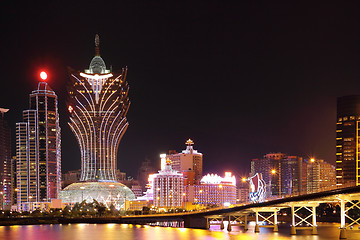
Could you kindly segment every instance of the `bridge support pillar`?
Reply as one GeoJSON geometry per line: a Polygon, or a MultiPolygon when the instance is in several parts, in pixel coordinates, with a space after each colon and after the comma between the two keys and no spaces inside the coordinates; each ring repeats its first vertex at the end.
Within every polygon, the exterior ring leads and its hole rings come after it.
{"type": "Polygon", "coordinates": [[[247,231],[248,229],[247,216],[246,214],[244,217],[244,231],[247,231]]]}
{"type": "Polygon", "coordinates": [[[291,220],[292,218],[291,223],[291,235],[296,235],[296,229],[295,224],[296,226],[295,217],[295,213],[294,215],[295,209],[293,205],[291,205],[291,220]]]}
{"type": "Polygon", "coordinates": [[[296,235],[296,230],[299,229],[310,229],[312,230],[312,234],[317,234],[316,213],[316,207],[317,207],[319,203],[317,202],[299,202],[295,203],[290,203],[292,217],[291,232],[292,235],[296,235]],[[307,215],[300,215],[299,216],[298,211],[302,209],[307,212],[307,215]],[[312,221],[310,223],[310,217],[312,217],[312,221]],[[302,224],[306,224],[308,226],[302,226],[302,224]],[[298,222],[296,221],[298,218],[298,222]]]}
{"type": "Polygon", "coordinates": [[[274,211],[274,226],[273,230],[274,232],[278,232],[278,226],[277,215],[277,211],[274,211]]]}
{"type": "Polygon", "coordinates": [[[316,206],[312,206],[312,235],[316,235],[318,234],[317,231],[316,216],[316,206]]]}
{"type": "Polygon", "coordinates": [[[342,199],[341,198],[340,205],[340,237],[338,238],[342,239],[346,239],[346,223],[345,219],[346,221],[345,210],[345,201],[342,199]]]}
{"type": "Polygon", "coordinates": [[[277,213],[282,207],[264,207],[260,208],[255,208],[251,210],[254,212],[255,212],[255,232],[259,232],[260,227],[264,227],[273,228],[274,233],[275,232],[278,232],[278,228],[277,213]],[[262,220],[260,222],[259,220],[259,216],[262,220]],[[260,215],[264,213],[268,215],[260,215]]]}
{"type": "Polygon", "coordinates": [[[360,217],[359,217],[350,211],[359,211],[360,209],[360,196],[358,195],[354,195],[348,194],[350,195],[341,195],[337,198],[340,199],[340,239],[345,239],[347,230],[349,229],[352,230],[356,225],[358,230],[360,227],[360,217]],[[346,223],[346,218],[348,221],[348,223],[346,223]]]}
{"type": "Polygon", "coordinates": [[[293,235],[296,235],[296,230],[295,226],[291,226],[291,233],[289,234],[293,235]]]}
{"type": "Polygon", "coordinates": [[[256,223],[254,231],[257,233],[258,231],[259,233],[259,219],[258,215],[259,215],[258,211],[255,211],[255,223],[256,223]]]}
{"type": "Polygon", "coordinates": [[[231,230],[231,217],[229,214],[228,218],[228,222],[227,231],[230,232],[231,232],[232,228],[231,230]]]}
{"type": "Polygon", "coordinates": [[[208,216],[204,217],[206,218],[206,229],[210,229],[210,227],[215,225],[219,225],[221,230],[225,229],[224,228],[224,217],[226,216],[220,215],[210,215],[212,216],[208,216]]]}
{"type": "Polygon", "coordinates": [[[227,215],[228,220],[228,224],[227,229],[229,232],[232,230],[232,226],[244,226],[244,231],[248,230],[247,221],[247,217],[249,213],[244,211],[245,212],[238,212],[231,214],[227,215]]]}
{"type": "Polygon", "coordinates": [[[345,228],[341,228],[340,231],[340,237],[338,238],[342,239],[346,239],[347,238],[346,235],[346,229],[345,228]]]}

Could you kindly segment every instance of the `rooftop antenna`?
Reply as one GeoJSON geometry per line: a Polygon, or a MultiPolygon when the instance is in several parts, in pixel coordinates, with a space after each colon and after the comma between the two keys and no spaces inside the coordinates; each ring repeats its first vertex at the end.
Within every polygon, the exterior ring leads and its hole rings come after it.
{"type": "Polygon", "coordinates": [[[100,44],[99,36],[100,35],[96,34],[95,39],[95,56],[100,56],[99,44],[100,44]]]}

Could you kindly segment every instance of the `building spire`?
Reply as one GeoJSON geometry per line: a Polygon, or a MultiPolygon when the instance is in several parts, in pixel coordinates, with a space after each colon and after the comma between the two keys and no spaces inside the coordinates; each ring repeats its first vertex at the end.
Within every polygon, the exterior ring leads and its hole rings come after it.
{"type": "Polygon", "coordinates": [[[95,39],[95,56],[100,56],[100,55],[99,42],[100,44],[99,36],[100,35],[96,34],[95,39]]]}

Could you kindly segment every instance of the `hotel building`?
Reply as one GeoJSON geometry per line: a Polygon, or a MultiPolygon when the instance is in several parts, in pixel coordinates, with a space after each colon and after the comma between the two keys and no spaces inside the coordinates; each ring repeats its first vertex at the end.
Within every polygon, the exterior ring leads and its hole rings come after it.
{"type": "Polygon", "coordinates": [[[352,95],[350,96],[345,96],[337,98],[337,117],[336,140],[336,178],[338,186],[354,186],[360,185],[360,158],[359,154],[360,150],[359,142],[360,130],[360,95],[352,95]]]}
{"type": "Polygon", "coordinates": [[[37,89],[30,94],[30,109],[23,111],[23,122],[16,123],[16,148],[17,170],[17,202],[20,209],[23,209],[24,203],[45,202],[57,198],[61,187],[61,150],[59,121],[57,96],[46,82],[40,82],[37,89]]]}
{"type": "Polygon", "coordinates": [[[203,154],[198,152],[198,151],[193,149],[194,142],[190,139],[186,141],[187,148],[180,153],[176,153],[172,152],[169,154],[165,156],[171,160],[172,168],[173,169],[180,172],[188,172],[186,173],[188,177],[192,176],[194,178],[192,179],[188,179],[188,182],[192,183],[199,184],[202,177],[203,169],[203,154]],[[194,172],[194,174],[188,173],[192,171],[194,172]]]}
{"type": "Polygon", "coordinates": [[[68,108],[70,115],[70,120],[69,125],[77,140],[80,149],[81,159],[81,174],[79,183],[74,183],[66,187],[61,193],[61,199],[65,202],[80,202],[84,200],[92,202],[94,199],[107,205],[113,204],[119,209],[124,207],[125,199],[131,200],[135,198],[133,192],[127,187],[117,181],[117,157],[119,144],[128,126],[126,115],[130,105],[128,94],[129,87],[126,80],[127,68],[123,68],[120,72],[113,72],[109,69],[107,69],[104,60],[100,57],[99,42],[99,36],[95,35],[95,55],[92,59],[88,68],[83,71],[69,70],[71,82],[68,88],[69,97],[68,108]]]}
{"type": "Polygon", "coordinates": [[[183,208],[183,202],[185,197],[184,192],[184,184],[183,186],[184,181],[183,174],[177,171],[172,169],[171,160],[168,159],[163,169],[157,174],[152,174],[153,188],[153,203],[155,207],[160,208],[170,209],[177,208],[183,208]]]}
{"type": "Polygon", "coordinates": [[[203,205],[224,206],[228,206],[231,204],[236,204],[237,197],[236,180],[234,175],[233,177],[231,172],[225,172],[225,176],[221,177],[216,174],[208,174],[203,177],[199,185],[190,185],[186,186],[186,201],[194,204],[203,205]]]}
{"type": "Polygon", "coordinates": [[[5,119],[5,114],[9,109],[0,108],[0,209],[9,209],[11,205],[11,136],[10,129],[5,119]]]}

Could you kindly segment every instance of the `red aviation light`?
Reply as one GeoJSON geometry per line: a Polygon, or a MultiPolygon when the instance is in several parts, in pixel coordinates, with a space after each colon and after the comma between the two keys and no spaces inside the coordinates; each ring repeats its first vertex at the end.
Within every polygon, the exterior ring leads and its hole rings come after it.
{"type": "Polygon", "coordinates": [[[40,74],[40,78],[45,81],[47,78],[48,77],[46,72],[45,71],[41,71],[40,74]]]}

